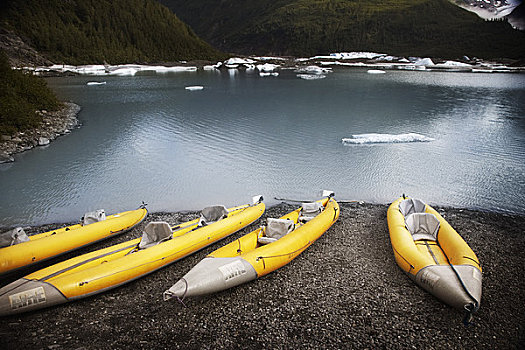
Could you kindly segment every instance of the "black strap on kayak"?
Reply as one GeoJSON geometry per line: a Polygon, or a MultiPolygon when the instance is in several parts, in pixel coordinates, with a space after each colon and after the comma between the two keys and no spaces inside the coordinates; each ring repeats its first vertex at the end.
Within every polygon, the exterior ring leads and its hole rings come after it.
{"type": "Polygon", "coordinates": [[[466,326],[472,325],[473,314],[478,311],[479,307],[479,303],[472,295],[464,283],[457,270],[456,270],[446,254],[443,254],[446,258],[449,265],[453,271],[461,285],[468,297],[472,299],[471,303],[464,305],[464,310],[465,308],[466,313],[463,319],[463,324],[466,326]]]}
{"type": "Polygon", "coordinates": [[[408,272],[411,272],[409,271],[415,268],[406,258],[405,258],[393,247],[392,247],[394,252],[398,255],[408,264],[409,264],[410,268],[408,272]]]}

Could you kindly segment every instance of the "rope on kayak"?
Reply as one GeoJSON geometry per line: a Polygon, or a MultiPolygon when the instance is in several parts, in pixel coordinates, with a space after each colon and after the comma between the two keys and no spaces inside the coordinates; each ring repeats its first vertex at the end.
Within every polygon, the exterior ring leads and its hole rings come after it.
{"type": "Polygon", "coordinates": [[[143,201],[142,200],[142,204],[136,209],[146,209],[146,207],[148,204],[143,201]]]}
{"type": "Polygon", "coordinates": [[[263,262],[263,266],[264,270],[266,268],[264,259],[281,257],[291,255],[301,251],[304,251],[308,246],[312,244],[312,241],[308,241],[308,243],[304,246],[292,252],[284,254],[269,256],[260,256],[256,258],[256,261],[262,260],[263,262]]]}

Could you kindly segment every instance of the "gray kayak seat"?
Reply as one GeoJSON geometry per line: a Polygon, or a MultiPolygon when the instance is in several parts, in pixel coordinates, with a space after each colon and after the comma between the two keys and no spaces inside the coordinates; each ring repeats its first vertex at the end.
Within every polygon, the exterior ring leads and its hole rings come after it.
{"type": "Polygon", "coordinates": [[[268,218],[264,236],[258,238],[258,242],[261,244],[268,244],[274,242],[279,239],[283,237],[294,230],[296,224],[292,220],[284,219],[280,219],[268,218]]]}
{"type": "Polygon", "coordinates": [[[318,202],[305,202],[307,203],[302,203],[302,206],[299,219],[300,222],[307,222],[314,218],[320,213],[324,210],[324,206],[318,202]]]}
{"type": "Polygon", "coordinates": [[[437,241],[437,235],[439,230],[440,224],[439,220],[437,219],[435,215],[428,213],[415,213],[409,215],[405,220],[406,226],[408,230],[412,235],[413,241],[420,240],[424,240],[437,241]]]}
{"type": "Polygon", "coordinates": [[[4,232],[0,234],[0,248],[6,247],[18,244],[29,241],[30,240],[26,233],[25,232],[22,227],[17,227],[17,228],[4,232]]]}
{"type": "Polygon", "coordinates": [[[204,208],[201,212],[201,216],[199,221],[198,226],[205,226],[220,220],[227,217],[228,215],[228,211],[225,206],[221,205],[215,205],[217,206],[212,206],[204,208]]]}
{"type": "Polygon", "coordinates": [[[145,249],[153,246],[158,244],[171,238],[173,233],[170,226],[167,222],[150,222],[145,228],[140,242],[138,248],[141,249],[145,249]]]}
{"type": "Polygon", "coordinates": [[[106,215],[104,209],[100,209],[94,211],[85,213],[81,220],[82,227],[83,226],[84,226],[98,222],[102,221],[106,219],[106,215]]]}
{"type": "Polygon", "coordinates": [[[420,200],[409,198],[411,199],[406,199],[400,202],[399,205],[399,209],[401,213],[405,216],[405,219],[409,215],[415,213],[423,213],[425,212],[426,204],[420,200]]]}

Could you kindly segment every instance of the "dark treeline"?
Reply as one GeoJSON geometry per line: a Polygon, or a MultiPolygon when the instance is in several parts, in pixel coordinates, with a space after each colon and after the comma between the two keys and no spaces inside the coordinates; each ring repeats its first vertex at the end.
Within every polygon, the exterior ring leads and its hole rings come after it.
{"type": "Polygon", "coordinates": [[[411,55],[455,58],[465,55],[486,58],[525,58],[525,33],[515,30],[505,21],[487,22],[472,13],[458,7],[447,0],[241,0],[159,0],[170,8],[203,38],[223,51],[250,54],[270,54],[303,56],[345,51],[377,51],[403,56],[411,55]]]}
{"type": "Polygon", "coordinates": [[[222,54],[203,41],[185,24],[176,17],[170,10],[153,0],[9,0],[2,5],[1,25],[13,30],[27,40],[29,44],[53,61],[59,63],[83,64],[108,62],[113,63],[152,62],[203,59],[213,60],[223,58],[222,54]]]}
{"type": "Polygon", "coordinates": [[[43,117],[35,112],[44,109],[50,111],[58,110],[62,105],[54,94],[47,86],[46,82],[42,79],[32,75],[33,74],[10,68],[8,59],[4,52],[0,50],[0,134],[11,134],[17,131],[21,131],[38,126],[43,117]]]}

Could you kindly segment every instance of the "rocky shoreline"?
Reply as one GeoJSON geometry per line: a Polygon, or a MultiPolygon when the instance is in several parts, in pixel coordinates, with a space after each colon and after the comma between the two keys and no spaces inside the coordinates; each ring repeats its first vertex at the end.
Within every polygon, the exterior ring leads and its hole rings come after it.
{"type": "Polygon", "coordinates": [[[61,110],[54,112],[49,112],[45,110],[35,112],[42,116],[42,121],[39,127],[12,135],[0,135],[0,163],[13,162],[14,158],[13,155],[31,149],[35,147],[48,145],[51,141],[62,135],[66,134],[79,125],[77,115],[81,108],[76,104],[69,102],[63,102],[64,106],[61,110]]]}
{"type": "MultiPolygon", "coordinates": [[[[462,324],[463,313],[445,305],[414,284],[396,265],[390,243],[386,219],[387,205],[360,203],[343,203],[339,220],[316,242],[291,263],[265,277],[227,291],[204,297],[184,300],[185,306],[177,302],[164,302],[161,294],[208,253],[257,227],[260,221],[224,240],[156,272],[116,289],[64,305],[26,314],[3,318],[0,324],[0,346],[4,349],[198,349],[237,348],[380,349],[430,348],[435,349],[523,349],[525,345],[525,294],[523,260],[525,256],[525,216],[452,208],[437,208],[475,251],[483,266],[483,297],[473,325],[466,327],[462,324]]],[[[127,233],[68,255],[59,260],[138,237],[147,223],[153,221],[167,221],[174,224],[198,217],[196,212],[151,213],[142,224],[127,233]]],[[[293,209],[297,205],[283,203],[267,209],[263,217],[277,217],[293,209]]],[[[42,232],[58,225],[47,225],[33,228],[30,233],[42,232]]],[[[1,285],[29,273],[25,272],[0,281],[1,285]]]]}

